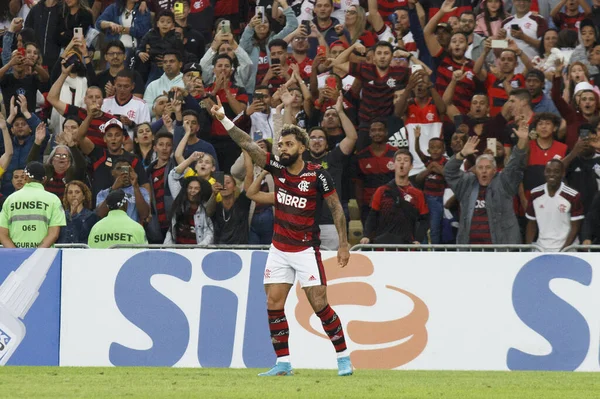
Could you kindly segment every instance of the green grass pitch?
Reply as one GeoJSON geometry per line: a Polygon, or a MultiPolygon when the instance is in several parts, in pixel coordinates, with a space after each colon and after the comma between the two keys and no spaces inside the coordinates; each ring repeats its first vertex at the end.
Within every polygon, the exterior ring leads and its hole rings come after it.
{"type": "Polygon", "coordinates": [[[124,368],[14,367],[2,367],[0,371],[0,398],[212,398],[253,398],[266,399],[315,398],[319,399],[336,398],[518,398],[537,399],[600,398],[600,375],[596,373],[521,372],[478,372],[357,370],[352,377],[337,377],[335,370],[296,370],[296,376],[260,378],[255,375],[262,370],[245,369],[124,368]]]}

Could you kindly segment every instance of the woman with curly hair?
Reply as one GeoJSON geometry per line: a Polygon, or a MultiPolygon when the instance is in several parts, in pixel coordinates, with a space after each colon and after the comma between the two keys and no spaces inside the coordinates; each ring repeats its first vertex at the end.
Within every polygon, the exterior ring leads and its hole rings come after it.
{"type": "Polygon", "coordinates": [[[62,201],[66,217],[67,225],[61,229],[57,243],[78,243],[87,244],[89,234],[92,228],[97,221],[96,213],[91,210],[92,202],[92,195],[90,189],[82,182],[78,180],[74,180],[66,184],[65,191],[62,201]]]}

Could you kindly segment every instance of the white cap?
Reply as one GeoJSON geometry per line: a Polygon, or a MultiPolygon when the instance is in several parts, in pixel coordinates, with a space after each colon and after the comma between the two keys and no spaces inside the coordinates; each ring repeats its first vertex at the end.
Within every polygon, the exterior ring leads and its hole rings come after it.
{"type": "Polygon", "coordinates": [[[0,287],[0,303],[16,317],[23,319],[28,311],[39,295],[39,290],[45,279],[48,271],[60,250],[52,248],[53,249],[36,249],[30,257],[24,261],[16,271],[12,271],[0,287]]]}
{"type": "Polygon", "coordinates": [[[100,130],[103,132],[107,131],[105,130],[112,126],[117,126],[121,128],[121,130],[124,130],[124,127],[120,120],[115,118],[112,118],[104,124],[100,126],[100,130]]]}
{"type": "Polygon", "coordinates": [[[588,90],[594,91],[594,86],[588,82],[579,82],[575,87],[574,91],[574,95],[581,91],[588,90]]]}

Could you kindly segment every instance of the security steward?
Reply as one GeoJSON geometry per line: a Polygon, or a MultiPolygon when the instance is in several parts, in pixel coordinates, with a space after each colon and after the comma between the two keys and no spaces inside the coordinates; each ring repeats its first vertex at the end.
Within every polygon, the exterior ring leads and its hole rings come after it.
{"type": "Polygon", "coordinates": [[[125,193],[121,188],[110,192],[106,198],[105,202],[109,210],[108,215],[93,226],[89,235],[88,244],[90,248],[104,249],[117,244],[148,244],[144,229],[141,224],[131,219],[127,213],[128,204],[125,193]]]}
{"type": "Polygon", "coordinates": [[[45,191],[44,186],[46,178],[46,172],[42,163],[36,161],[28,163],[24,171],[26,183],[23,188],[7,197],[0,214],[0,243],[6,248],[47,248],[52,247],[59,236],[60,228],[66,225],[65,213],[60,200],[55,194],[45,191]]]}

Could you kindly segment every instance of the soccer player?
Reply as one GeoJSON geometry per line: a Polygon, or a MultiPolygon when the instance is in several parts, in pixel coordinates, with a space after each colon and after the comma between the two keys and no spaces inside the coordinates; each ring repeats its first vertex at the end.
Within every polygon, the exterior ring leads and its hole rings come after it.
{"type": "Polygon", "coordinates": [[[238,128],[226,116],[218,98],[218,105],[212,106],[211,113],[224,127],[233,140],[250,155],[255,164],[266,169],[273,175],[275,184],[275,216],[273,242],[270,248],[265,271],[264,281],[267,298],[267,309],[272,343],[278,359],[274,368],[258,376],[293,376],[288,347],[289,329],[284,309],[285,302],[296,276],[313,309],[319,318],[337,353],[338,375],[343,376],[352,375],[353,370],[347,349],[342,325],[338,316],[327,302],[325,273],[319,249],[320,242],[318,221],[322,200],[327,203],[339,236],[338,263],[342,268],[347,265],[350,256],[347,238],[345,216],[331,177],[328,172],[318,165],[304,162],[302,155],[309,145],[307,132],[295,125],[284,125],[278,143],[280,158],[266,152],[257,145],[247,133],[238,128]]]}

